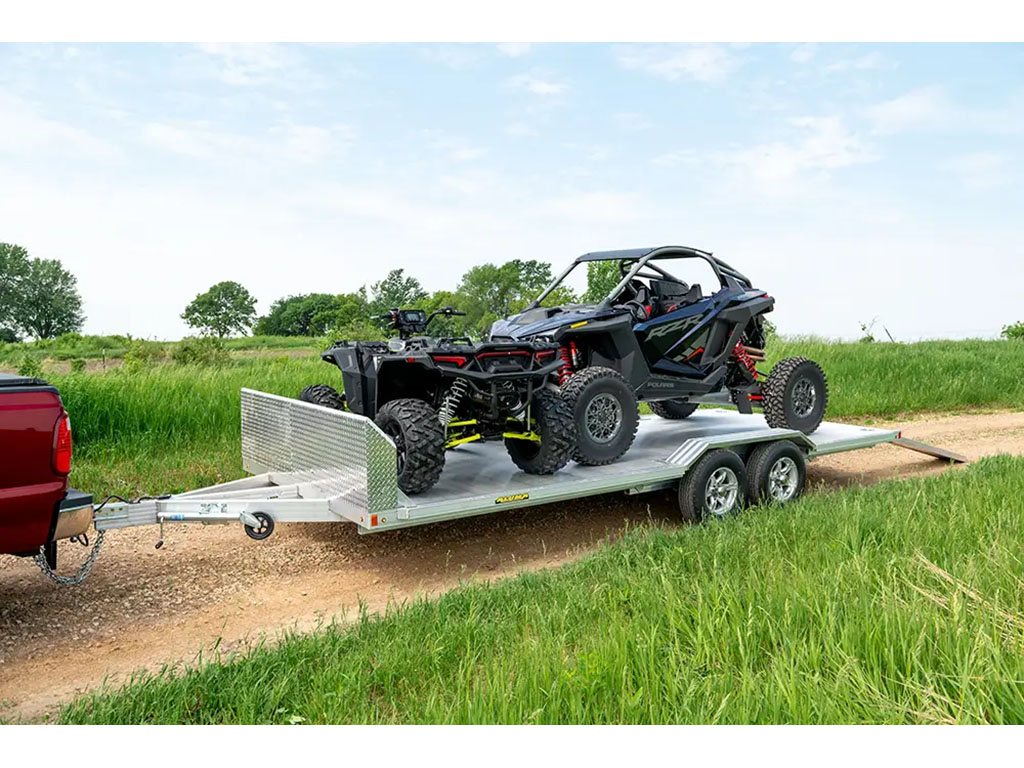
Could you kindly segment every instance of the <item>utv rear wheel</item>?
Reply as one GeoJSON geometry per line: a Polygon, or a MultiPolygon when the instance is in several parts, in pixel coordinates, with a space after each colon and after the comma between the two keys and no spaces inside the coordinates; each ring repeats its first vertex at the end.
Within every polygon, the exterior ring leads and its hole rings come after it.
{"type": "Polygon", "coordinates": [[[637,399],[633,390],[623,376],[612,369],[596,366],[585,368],[573,375],[562,387],[562,394],[572,410],[576,441],[573,459],[580,464],[591,466],[610,464],[622,456],[633,443],[639,422],[637,399]]]}
{"type": "Polygon", "coordinates": [[[697,410],[699,404],[683,399],[671,399],[673,400],[656,401],[648,402],[648,405],[653,413],[664,419],[675,420],[680,420],[688,417],[697,410]]]}
{"type": "Polygon", "coordinates": [[[572,411],[567,402],[556,392],[544,388],[534,395],[531,410],[531,416],[535,423],[533,428],[541,440],[506,438],[504,444],[514,464],[527,474],[544,475],[554,473],[564,467],[571,457],[574,446],[572,411]]]}
{"type": "Polygon", "coordinates": [[[340,393],[331,386],[323,384],[307,386],[299,395],[300,400],[306,402],[319,405],[338,410],[346,410],[346,400],[344,395],[340,393]]]}
{"type": "Polygon", "coordinates": [[[399,399],[388,402],[378,412],[375,422],[395,443],[397,454],[398,487],[409,495],[421,493],[433,487],[440,477],[445,461],[444,447],[445,439],[444,432],[435,410],[426,402],[416,399],[399,399]]]}
{"type": "Polygon", "coordinates": [[[828,396],[826,376],[818,364],[804,357],[785,358],[774,366],[762,388],[765,419],[770,427],[795,429],[808,434],[815,431],[823,419],[827,405],[828,396]]]}

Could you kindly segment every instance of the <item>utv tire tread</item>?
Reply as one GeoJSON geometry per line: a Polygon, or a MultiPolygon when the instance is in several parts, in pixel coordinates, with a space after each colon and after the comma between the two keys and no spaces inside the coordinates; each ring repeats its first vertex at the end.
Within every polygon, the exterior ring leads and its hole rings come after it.
{"type": "Polygon", "coordinates": [[[700,407],[698,403],[673,399],[664,401],[650,401],[647,404],[653,413],[662,418],[670,420],[679,420],[686,419],[700,407]]]}
{"type": "Polygon", "coordinates": [[[575,446],[574,425],[571,406],[558,392],[543,388],[534,395],[533,406],[536,410],[537,429],[542,439],[538,450],[534,453],[528,449],[539,444],[532,441],[505,439],[505,445],[510,457],[515,465],[525,473],[537,475],[547,475],[552,474],[563,468],[571,458],[575,446]]]}
{"type": "Polygon", "coordinates": [[[763,413],[768,426],[775,428],[797,428],[791,426],[786,411],[786,390],[790,380],[798,368],[806,364],[813,366],[821,376],[822,383],[820,416],[811,428],[802,430],[807,434],[812,433],[820,424],[824,417],[828,402],[828,387],[826,375],[820,365],[806,357],[797,356],[784,359],[773,367],[763,386],[763,413]]]}
{"type": "Polygon", "coordinates": [[[331,408],[337,410],[346,410],[346,398],[334,388],[325,384],[317,384],[306,387],[300,394],[298,398],[302,401],[331,408]]]}
{"type": "Polygon", "coordinates": [[[577,463],[589,466],[601,466],[613,463],[626,453],[633,443],[639,424],[639,412],[635,394],[624,377],[615,370],[601,366],[590,366],[579,371],[571,376],[561,389],[562,396],[568,404],[573,414],[573,421],[576,438],[572,457],[577,463]],[[620,382],[630,394],[631,414],[629,403],[622,414],[623,420],[622,428],[629,432],[628,441],[624,441],[619,451],[613,455],[598,458],[586,456],[579,445],[579,428],[577,424],[576,403],[586,388],[596,381],[607,379],[620,382]]]}
{"type": "Polygon", "coordinates": [[[401,490],[408,494],[422,493],[435,485],[439,479],[445,463],[445,435],[435,410],[425,401],[412,398],[391,400],[380,409],[375,420],[376,424],[386,432],[390,422],[397,424],[405,442],[404,464],[398,478],[398,484],[401,490]]]}

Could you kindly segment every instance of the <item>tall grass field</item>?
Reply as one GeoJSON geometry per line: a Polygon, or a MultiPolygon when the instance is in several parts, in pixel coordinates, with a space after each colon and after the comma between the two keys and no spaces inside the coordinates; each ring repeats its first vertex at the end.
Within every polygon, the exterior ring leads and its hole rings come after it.
{"type": "Polygon", "coordinates": [[[1024,579],[1024,460],[1000,456],[943,476],[812,495],[782,509],[758,508],[726,521],[674,530],[640,530],[573,565],[488,585],[465,586],[439,599],[395,608],[383,617],[366,616],[352,628],[336,627],[199,668],[137,679],[128,689],[85,697],[62,710],[61,721],[73,723],[937,723],[1024,722],[1024,579]]]}

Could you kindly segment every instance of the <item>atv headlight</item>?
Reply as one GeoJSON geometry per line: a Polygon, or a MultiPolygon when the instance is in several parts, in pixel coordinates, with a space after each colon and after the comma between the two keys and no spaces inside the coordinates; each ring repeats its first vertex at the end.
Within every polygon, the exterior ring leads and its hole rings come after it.
{"type": "Polygon", "coordinates": [[[387,341],[387,346],[390,352],[395,353],[400,353],[404,351],[406,347],[406,342],[399,338],[393,338],[387,341]]]}

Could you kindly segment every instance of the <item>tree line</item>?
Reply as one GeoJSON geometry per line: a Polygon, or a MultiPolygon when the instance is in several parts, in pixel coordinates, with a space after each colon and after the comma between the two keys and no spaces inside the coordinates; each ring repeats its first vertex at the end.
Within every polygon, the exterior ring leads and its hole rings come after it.
{"type": "MultiPolygon", "coordinates": [[[[189,325],[204,333],[222,337],[251,330],[257,335],[298,336],[374,339],[388,335],[383,317],[392,308],[420,308],[429,312],[448,306],[464,311],[465,317],[437,318],[431,328],[431,334],[484,336],[494,321],[519,311],[537,297],[553,278],[551,265],[541,261],[516,259],[500,265],[487,263],[470,268],[462,277],[454,290],[426,291],[418,279],[401,269],[393,269],[381,280],[350,293],[312,293],[288,296],[273,302],[266,314],[257,318],[254,298],[241,284],[231,281],[218,283],[192,301],[181,316],[189,325]]],[[[579,297],[567,286],[560,286],[548,302],[552,304],[599,300],[619,281],[618,265],[613,262],[588,263],[587,290],[579,297]]]]}

